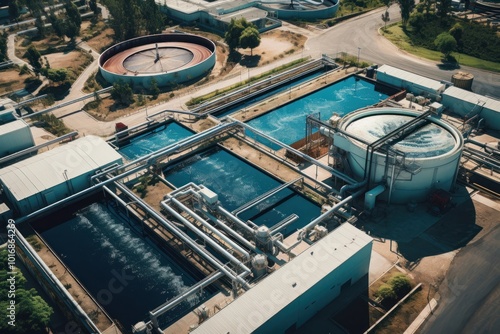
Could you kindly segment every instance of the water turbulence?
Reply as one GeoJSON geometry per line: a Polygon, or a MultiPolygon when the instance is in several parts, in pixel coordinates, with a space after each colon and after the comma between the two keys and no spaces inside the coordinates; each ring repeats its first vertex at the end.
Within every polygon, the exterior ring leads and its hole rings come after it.
{"type": "MultiPolygon", "coordinates": [[[[406,153],[406,157],[417,158],[425,158],[438,156],[451,151],[457,142],[450,132],[434,123],[429,123],[395,144],[394,148],[406,153]]],[[[358,119],[349,124],[346,129],[352,134],[369,142],[373,142],[400,127],[415,117],[400,115],[375,115],[358,119]]]]}
{"type": "Polygon", "coordinates": [[[171,122],[160,127],[152,131],[134,138],[131,141],[131,143],[120,148],[119,151],[123,156],[130,160],[132,160],[151,153],[170,145],[180,140],[191,136],[193,132],[175,122],[171,122]]]}
{"type": "MultiPolygon", "coordinates": [[[[190,182],[204,186],[217,193],[222,206],[231,212],[253,199],[277,187],[282,183],[226,151],[221,149],[212,149],[187,159],[176,165],[164,171],[165,178],[176,186],[180,187],[190,182]]],[[[298,215],[299,219],[288,227],[284,234],[288,235],[309,222],[320,214],[320,207],[289,188],[286,188],[255,206],[241,213],[239,217],[245,220],[249,219],[260,225],[272,226],[293,213],[298,215]]]]}
{"type": "MultiPolygon", "coordinates": [[[[77,277],[98,302],[102,305],[112,318],[116,319],[127,329],[137,322],[146,318],[149,311],[186,290],[195,283],[195,279],[186,272],[174,261],[152,243],[141,237],[121,218],[107,209],[104,204],[94,203],[78,212],[72,219],[42,232],[42,236],[55,252],[77,277]]],[[[193,306],[200,302],[200,296],[193,295],[183,307],[193,306]]]]}

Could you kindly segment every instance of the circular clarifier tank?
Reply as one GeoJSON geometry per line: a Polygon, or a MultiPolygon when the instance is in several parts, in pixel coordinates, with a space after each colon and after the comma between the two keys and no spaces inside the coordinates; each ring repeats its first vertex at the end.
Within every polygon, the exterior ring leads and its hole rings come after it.
{"type": "Polygon", "coordinates": [[[361,180],[369,175],[371,185],[384,184],[387,190],[379,197],[389,199],[393,203],[406,203],[410,201],[424,201],[432,189],[443,189],[449,191],[453,185],[458,170],[459,162],[463,146],[463,138],[460,132],[448,123],[433,117],[429,117],[403,133],[397,130],[421,114],[411,110],[400,108],[372,108],[355,112],[345,116],[338,126],[348,135],[337,136],[335,144],[346,152],[349,166],[355,177],[361,180]],[[391,133],[395,134],[371,154],[367,154],[369,145],[391,133]]]}
{"type": "Polygon", "coordinates": [[[144,36],[132,39],[115,45],[103,52],[99,59],[100,72],[107,81],[111,83],[122,81],[134,86],[150,87],[154,79],[158,86],[173,86],[191,81],[208,74],[215,64],[216,59],[214,43],[208,39],[197,35],[173,33],[144,36]]]}

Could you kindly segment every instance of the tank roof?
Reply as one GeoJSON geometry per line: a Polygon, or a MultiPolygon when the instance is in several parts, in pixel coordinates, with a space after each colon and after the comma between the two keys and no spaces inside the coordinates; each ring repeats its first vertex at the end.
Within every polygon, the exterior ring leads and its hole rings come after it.
{"type": "MultiPolygon", "coordinates": [[[[455,137],[445,128],[433,122],[431,122],[405,137],[405,138],[393,144],[393,148],[405,153],[407,157],[416,158],[425,158],[438,156],[449,152],[454,149],[457,143],[455,137]]],[[[360,117],[349,122],[345,128],[347,132],[369,143],[372,143],[400,127],[411,120],[416,116],[397,114],[396,113],[390,114],[385,113],[383,114],[370,114],[364,117],[360,117]]]]}

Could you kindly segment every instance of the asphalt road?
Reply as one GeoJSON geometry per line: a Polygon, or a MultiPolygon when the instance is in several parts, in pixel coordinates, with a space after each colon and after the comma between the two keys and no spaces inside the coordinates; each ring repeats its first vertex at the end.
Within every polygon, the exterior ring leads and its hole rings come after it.
{"type": "Polygon", "coordinates": [[[498,313],[500,306],[500,266],[498,262],[498,246],[500,242],[500,226],[496,225],[490,232],[477,241],[461,250],[454,259],[445,279],[440,287],[441,299],[436,310],[422,329],[421,333],[430,334],[455,333],[498,333],[500,329],[500,320],[498,313]]]}
{"type": "MultiPolygon", "coordinates": [[[[396,67],[434,79],[450,81],[457,69],[444,70],[439,68],[437,62],[417,58],[400,50],[384,38],[378,34],[378,29],[384,25],[380,15],[385,11],[384,7],[344,22],[329,29],[315,37],[309,39],[306,44],[306,49],[313,50],[322,50],[327,53],[346,52],[353,55],[360,55],[361,59],[368,60],[381,65],[386,64],[396,67]]],[[[460,70],[472,73],[474,77],[472,88],[474,92],[491,97],[500,98],[500,75],[495,73],[462,66],[460,70]]],[[[389,9],[391,23],[400,20],[399,6],[394,4],[389,9]]]]}

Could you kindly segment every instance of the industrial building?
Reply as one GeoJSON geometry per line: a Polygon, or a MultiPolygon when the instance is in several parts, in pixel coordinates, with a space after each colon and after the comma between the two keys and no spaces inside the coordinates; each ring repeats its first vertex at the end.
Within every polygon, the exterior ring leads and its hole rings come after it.
{"type": "Polygon", "coordinates": [[[245,18],[249,22],[251,22],[256,25],[260,32],[272,29],[281,25],[280,19],[301,19],[305,20],[324,19],[333,17],[339,6],[339,1],[329,0],[323,1],[301,0],[290,1],[288,0],[271,1],[265,0],[245,0],[233,1],[221,0],[211,1],[199,0],[195,1],[177,0],[156,0],[162,11],[166,12],[168,16],[173,18],[178,21],[191,24],[195,23],[220,32],[224,32],[231,19],[245,18]]]}
{"type": "Polygon", "coordinates": [[[474,93],[464,89],[456,87],[449,87],[443,92],[441,103],[447,108],[448,108],[468,121],[473,118],[481,122],[483,126],[496,130],[500,130],[500,101],[474,93]]]}
{"type": "MultiPolygon", "coordinates": [[[[24,120],[20,119],[18,120],[13,120],[7,123],[0,125],[0,158],[4,157],[22,150],[34,146],[34,140],[29,126],[24,120]]],[[[13,115],[9,111],[6,115],[13,115]]]]}
{"type": "Polygon", "coordinates": [[[6,198],[17,216],[26,215],[90,187],[91,183],[91,176],[107,167],[122,164],[122,157],[101,138],[93,136],[88,136],[0,169],[0,184],[6,198]]]}
{"type": "Polygon", "coordinates": [[[377,81],[402,89],[417,96],[422,96],[426,98],[439,99],[440,94],[446,89],[446,84],[417,74],[388,65],[381,65],[376,72],[377,81]]]}
{"type": "Polygon", "coordinates": [[[344,291],[368,273],[372,242],[372,238],[346,222],[328,235],[298,255],[290,262],[268,277],[218,313],[201,324],[193,333],[285,333],[297,329],[344,291]]]}

